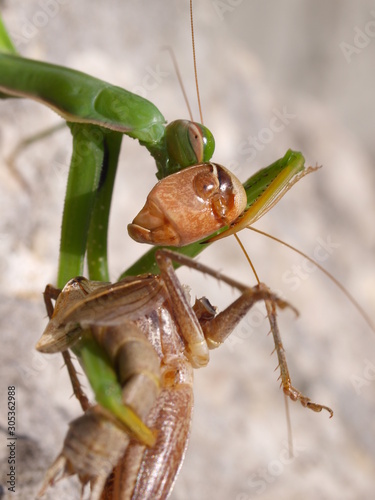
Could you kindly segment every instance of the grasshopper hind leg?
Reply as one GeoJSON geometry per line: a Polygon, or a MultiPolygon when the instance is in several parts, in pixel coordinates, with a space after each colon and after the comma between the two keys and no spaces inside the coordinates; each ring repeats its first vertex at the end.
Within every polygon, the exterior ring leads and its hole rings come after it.
{"type": "MultiPolygon", "coordinates": [[[[72,360],[71,356],[68,350],[61,352],[66,367],[68,371],[69,376],[72,386],[74,395],[78,400],[80,404],[83,411],[86,411],[90,406],[89,401],[85,393],[79,380],[77,372],[72,360]]],[[[54,311],[53,300],[56,301],[62,291],[50,284],[47,284],[45,290],[43,294],[45,305],[49,319],[53,316],[54,311]]]]}

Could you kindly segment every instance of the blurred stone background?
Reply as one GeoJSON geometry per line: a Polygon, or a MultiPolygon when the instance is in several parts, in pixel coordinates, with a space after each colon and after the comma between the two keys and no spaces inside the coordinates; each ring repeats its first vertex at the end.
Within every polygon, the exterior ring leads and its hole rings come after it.
{"type": "MultiPolygon", "coordinates": [[[[372,1],[320,0],[282,1],[203,0],[194,4],[199,81],[205,123],[214,133],[217,145],[214,160],[232,169],[241,180],[283,155],[289,147],[303,152],[308,164],[323,164],[324,168],[303,180],[256,226],[293,244],[315,257],[347,287],[375,321],[374,258],[374,165],[375,5],[372,1]],[[285,125],[276,131],[272,129],[275,115],[284,113],[285,125]]],[[[340,291],[296,254],[246,230],[242,237],[262,280],[293,303],[302,315],[296,320],[289,311],[278,314],[293,384],[316,401],[332,407],[336,415],[329,421],[327,414],[314,414],[296,404],[290,404],[296,458],[286,459],[286,428],[283,396],[278,387],[275,357],[262,307],[254,309],[225,346],[213,353],[209,367],[195,374],[196,403],[191,438],[186,459],[171,496],[172,500],[327,499],[373,499],[374,480],[375,338],[373,333],[340,291]]],[[[28,187],[27,191],[7,168],[6,159],[21,139],[58,122],[57,116],[39,104],[21,100],[0,102],[0,232],[1,264],[0,283],[1,360],[0,415],[2,438],[0,454],[4,498],[33,499],[46,469],[60,450],[68,422],[80,414],[59,356],[41,356],[32,349],[47,323],[41,293],[46,283],[55,281],[61,212],[72,143],[68,131],[60,132],[30,147],[17,159],[17,170],[28,187]],[[7,386],[17,386],[17,494],[6,495],[5,475],[8,471],[5,435],[7,386]]],[[[5,21],[22,55],[76,68],[148,97],[169,120],[188,117],[165,45],[173,46],[197,120],[189,26],[188,1],[154,0],[100,1],[38,0],[2,0],[0,6],[5,21]]],[[[128,238],[125,227],[138,211],[155,181],[153,159],[134,141],[124,138],[110,228],[110,261],[113,280],[145,250],[128,238]]],[[[200,260],[252,285],[255,281],[234,239],[214,244],[200,260]]],[[[190,285],[197,296],[205,295],[221,308],[235,297],[231,290],[182,269],[180,279],[190,285]]],[[[44,498],[79,499],[79,486],[75,480],[60,483],[44,498]]]]}

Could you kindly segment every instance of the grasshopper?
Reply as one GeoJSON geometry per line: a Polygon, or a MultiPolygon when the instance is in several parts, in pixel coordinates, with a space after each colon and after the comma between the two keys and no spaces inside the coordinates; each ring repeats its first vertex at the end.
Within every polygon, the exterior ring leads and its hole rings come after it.
{"type": "MultiPolygon", "coordinates": [[[[51,353],[73,348],[85,360],[88,351],[94,352],[97,369],[95,379],[89,379],[99,404],[85,409],[84,415],[71,423],[62,451],[47,473],[40,495],[59,477],[77,474],[82,484],[91,483],[91,500],[99,500],[105,487],[105,498],[122,498],[163,499],[168,496],[184,457],[189,433],[193,404],[193,369],[207,366],[209,359],[209,350],[220,346],[250,309],[258,300],[265,300],[270,308],[270,319],[273,330],[277,330],[276,308],[290,307],[288,303],[280,299],[263,284],[250,288],[179,254],[166,250],[158,250],[155,256],[161,275],[149,274],[126,278],[114,284],[93,282],[81,277],[69,281],[57,298],[55,309],[45,330],[36,347],[40,352],[51,353]],[[240,296],[219,314],[206,298],[197,299],[192,307],[186,291],[179,282],[173,267],[173,260],[220,279],[241,292],[240,296]],[[121,386],[121,392],[116,396],[117,384],[108,377],[108,366],[112,367],[121,386]],[[106,407],[105,397],[110,395],[112,400],[117,396],[119,404],[106,407]]],[[[275,345],[281,364],[281,370],[284,394],[315,412],[326,410],[332,415],[332,410],[325,406],[312,402],[291,385],[282,345],[281,340],[275,345]]],[[[52,294],[49,286],[47,296],[52,294]]]]}

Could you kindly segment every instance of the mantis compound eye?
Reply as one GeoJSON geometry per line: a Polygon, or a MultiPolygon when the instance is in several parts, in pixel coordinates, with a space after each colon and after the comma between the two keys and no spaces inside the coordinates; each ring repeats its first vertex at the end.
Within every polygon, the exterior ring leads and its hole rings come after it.
{"type": "Polygon", "coordinates": [[[220,165],[212,163],[206,163],[190,167],[169,176],[158,182],[149,194],[143,208],[128,227],[129,235],[138,242],[157,245],[182,246],[201,240],[216,231],[230,224],[242,214],[246,206],[246,193],[240,181],[229,171],[220,165]]]}
{"type": "Polygon", "coordinates": [[[201,164],[209,161],[214,153],[215,146],[215,142],[212,134],[208,128],[198,123],[185,120],[176,120],[167,125],[165,133],[168,156],[177,164],[186,167],[193,165],[201,164]]]}

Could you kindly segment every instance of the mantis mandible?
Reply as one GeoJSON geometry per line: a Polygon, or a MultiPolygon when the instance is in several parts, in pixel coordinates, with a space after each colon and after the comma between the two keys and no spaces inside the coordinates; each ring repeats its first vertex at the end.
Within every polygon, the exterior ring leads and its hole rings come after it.
{"type": "MultiPolygon", "coordinates": [[[[76,274],[78,274],[77,272],[76,274]]],[[[133,274],[135,274],[134,272],[133,274]]],[[[84,130],[84,129],[83,128],[83,130],[84,130]]]]}

